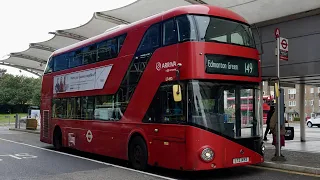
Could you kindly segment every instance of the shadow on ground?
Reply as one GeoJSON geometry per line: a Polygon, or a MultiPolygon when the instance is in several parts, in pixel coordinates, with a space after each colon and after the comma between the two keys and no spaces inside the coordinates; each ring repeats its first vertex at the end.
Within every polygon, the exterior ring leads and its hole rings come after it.
{"type": "MultiPolygon", "coordinates": [[[[163,176],[179,179],[214,179],[237,179],[242,176],[250,177],[250,176],[254,174],[258,174],[264,170],[258,169],[253,169],[249,167],[243,167],[223,169],[220,169],[208,171],[188,172],[184,171],[170,170],[162,168],[156,167],[149,167],[148,171],[147,172],[163,176]]],[[[89,153],[71,149],[64,149],[60,151],[62,152],[83,157],[108,163],[129,168],[131,168],[128,162],[126,161],[108,157],[89,153]]],[[[48,146],[50,147],[45,147],[45,148],[56,151],[52,146],[48,146]]]]}

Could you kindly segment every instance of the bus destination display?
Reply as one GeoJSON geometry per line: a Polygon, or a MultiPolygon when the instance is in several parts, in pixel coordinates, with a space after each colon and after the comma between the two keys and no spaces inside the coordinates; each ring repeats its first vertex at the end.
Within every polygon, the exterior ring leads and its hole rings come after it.
{"type": "Polygon", "coordinates": [[[239,57],[228,56],[224,55],[206,55],[205,58],[206,63],[206,67],[205,69],[206,73],[215,74],[235,75],[246,76],[252,76],[257,77],[259,76],[258,67],[258,62],[257,60],[239,57]]]}

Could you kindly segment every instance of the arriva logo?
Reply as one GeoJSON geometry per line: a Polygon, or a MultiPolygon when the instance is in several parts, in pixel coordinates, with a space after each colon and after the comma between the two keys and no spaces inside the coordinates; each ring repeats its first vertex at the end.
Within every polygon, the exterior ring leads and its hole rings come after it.
{"type": "Polygon", "coordinates": [[[167,62],[163,63],[157,62],[156,65],[156,69],[159,71],[162,69],[172,68],[177,66],[177,65],[176,61],[171,61],[173,62],[167,62]]]}

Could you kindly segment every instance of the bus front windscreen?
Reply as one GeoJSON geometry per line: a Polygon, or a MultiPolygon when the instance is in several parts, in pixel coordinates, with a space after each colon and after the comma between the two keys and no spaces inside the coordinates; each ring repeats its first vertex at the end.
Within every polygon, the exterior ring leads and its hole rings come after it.
{"type": "Polygon", "coordinates": [[[255,43],[254,39],[253,34],[250,27],[248,25],[241,23],[229,20],[214,17],[198,15],[194,15],[197,24],[200,37],[200,40],[208,42],[219,42],[223,43],[234,44],[248,47],[255,48],[255,43]]]}
{"type": "Polygon", "coordinates": [[[195,80],[188,83],[188,122],[201,128],[207,129],[215,133],[232,138],[247,138],[261,136],[262,130],[261,131],[262,119],[262,110],[260,100],[260,93],[259,86],[255,85],[250,85],[227,83],[204,81],[195,81],[195,80]],[[248,101],[241,100],[241,97],[252,97],[252,100],[248,101]],[[234,103],[228,103],[228,99],[234,98],[234,103]]]}

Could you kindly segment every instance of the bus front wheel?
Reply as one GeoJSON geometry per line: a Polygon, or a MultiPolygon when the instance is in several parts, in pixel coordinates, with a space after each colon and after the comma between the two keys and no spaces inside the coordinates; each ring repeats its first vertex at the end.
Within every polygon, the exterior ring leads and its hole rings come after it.
{"type": "Polygon", "coordinates": [[[144,170],[147,168],[148,154],[147,147],[145,141],[139,136],[137,136],[133,138],[129,145],[129,160],[133,168],[139,170],[144,170]]]}

